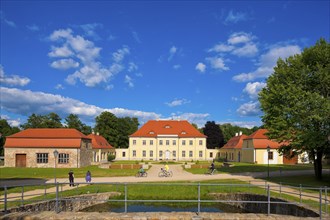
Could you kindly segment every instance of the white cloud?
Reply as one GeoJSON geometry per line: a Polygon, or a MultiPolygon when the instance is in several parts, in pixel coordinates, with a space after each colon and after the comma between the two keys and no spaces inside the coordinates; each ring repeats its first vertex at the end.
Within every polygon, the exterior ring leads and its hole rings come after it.
{"type": "MultiPolygon", "coordinates": [[[[66,57],[70,56],[72,58],[61,60],[53,61],[51,65],[54,68],[63,69],[74,68],[74,73],[67,75],[66,82],[73,85],[78,81],[89,87],[93,87],[101,83],[108,83],[113,76],[125,69],[124,65],[122,63],[124,59],[130,52],[129,47],[124,46],[112,54],[112,57],[114,61],[112,64],[104,65],[99,61],[101,48],[95,46],[93,42],[85,39],[82,36],[74,35],[72,29],[62,29],[54,31],[49,38],[55,44],[60,44],[60,46],[51,46],[51,51],[48,55],[52,58],[66,57]]],[[[86,31],[93,31],[98,24],[91,24],[84,27],[86,31]]]]}
{"type": "Polygon", "coordinates": [[[88,24],[84,24],[79,26],[84,30],[85,34],[83,35],[90,37],[91,37],[95,40],[100,40],[101,38],[96,32],[95,30],[98,28],[103,28],[103,25],[99,23],[92,23],[88,24]]]}
{"type": "Polygon", "coordinates": [[[260,90],[266,86],[267,84],[262,82],[258,82],[250,83],[249,81],[243,91],[244,92],[246,92],[249,96],[252,99],[256,99],[258,98],[258,94],[260,90]]]}
{"type": "Polygon", "coordinates": [[[135,63],[131,62],[128,64],[128,72],[132,72],[138,70],[138,67],[135,63]]]}
{"type": "Polygon", "coordinates": [[[292,55],[301,53],[301,50],[299,46],[295,45],[288,45],[286,46],[276,46],[272,48],[266,53],[262,55],[261,54],[258,65],[259,67],[254,71],[246,73],[241,73],[233,77],[233,80],[240,82],[252,81],[258,78],[266,78],[272,73],[278,59],[280,58],[284,59],[292,55]]]}
{"type": "Polygon", "coordinates": [[[169,51],[169,55],[168,60],[169,62],[177,52],[177,48],[174,46],[172,46],[169,51]]]}
{"type": "Polygon", "coordinates": [[[0,115],[1,120],[2,119],[5,119],[11,127],[19,127],[21,123],[21,119],[20,118],[16,119],[13,119],[6,115],[0,115]]]}
{"type": "Polygon", "coordinates": [[[209,49],[208,52],[217,52],[219,53],[224,52],[228,52],[232,51],[235,47],[234,46],[221,43],[220,44],[216,44],[213,48],[209,49]]]}
{"type": "Polygon", "coordinates": [[[130,88],[133,88],[134,86],[133,80],[130,76],[126,75],[125,76],[125,81],[123,82],[127,83],[130,88]]]}
{"type": "Polygon", "coordinates": [[[107,85],[105,88],[105,90],[109,91],[113,89],[114,87],[114,85],[107,85]]]}
{"type": "Polygon", "coordinates": [[[221,42],[217,44],[208,50],[208,52],[212,52],[219,53],[218,56],[222,56],[222,57],[229,54],[234,55],[240,57],[251,57],[255,56],[258,52],[259,51],[257,45],[254,41],[256,37],[250,34],[243,32],[237,32],[230,35],[227,41],[227,43],[223,43],[221,42]]]}
{"type": "Polygon", "coordinates": [[[240,57],[250,57],[254,56],[258,53],[258,49],[256,45],[252,43],[248,43],[243,46],[244,47],[237,48],[232,51],[232,54],[236,55],[240,57]]]}
{"type": "Polygon", "coordinates": [[[9,76],[5,74],[4,69],[2,65],[0,65],[0,81],[1,83],[6,84],[12,86],[23,86],[27,85],[30,81],[30,79],[26,77],[21,77],[17,75],[11,75],[9,76]]]}
{"type": "Polygon", "coordinates": [[[55,87],[55,89],[59,90],[63,90],[64,88],[62,84],[57,84],[55,87]]]}
{"type": "Polygon", "coordinates": [[[6,18],[4,13],[2,12],[4,11],[0,11],[1,24],[2,23],[3,23],[11,27],[16,28],[16,26],[15,22],[11,21],[7,19],[6,18]]]}
{"type": "Polygon", "coordinates": [[[132,31],[132,35],[134,39],[137,43],[142,43],[142,42],[137,32],[136,31],[132,31]]]}
{"type": "Polygon", "coordinates": [[[174,107],[190,103],[190,101],[186,99],[176,99],[170,102],[164,103],[170,107],[174,107]]]}
{"type": "Polygon", "coordinates": [[[0,105],[1,109],[14,113],[22,115],[27,116],[31,115],[32,113],[41,114],[47,114],[51,112],[55,112],[61,116],[61,117],[65,117],[70,114],[76,114],[81,117],[85,119],[90,121],[94,121],[94,118],[104,111],[108,111],[113,113],[118,117],[136,117],[139,119],[140,123],[144,123],[149,120],[156,119],[161,117],[161,115],[153,112],[147,112],[136,110],[132,110],[120,108],[116,108],[108,109],[98,107],[94,105],[90,105],[75,99],[70,98],[52,94],[41,92],[34,92],[30,90],[23,90],[12,88],[0,87],[1,98],[2,98],[0,105]]]}
{"type": "Polygon", "coordinates": [[[217,124],[230,124],[236,126],[247,128],[251,129],[252,128],[256,126],[260,126],[261,124],[260,122],[254,121],[226,121],[224,122],[217,122],[217,124]]]}
{"type": "Polygon", "coordinates": [[[33,25],[28,25],[25,27],[31,31],[34,31],[35,32],[40,30],[40,28],[35,24],[31,24],[33,25]]]}
{"type": "Polygon", "coordinates": [[[231,34],[227,41],[229,45],[230,44],[233,45],[243,43],[247,43],[253,40],[254,38],[253,36],[247,33],[243,32],[237,32],[232,34],[231,34]]]}
{"type": "Polygon", "coordinates": [[[260,109],[260,105],[258,101],[254,102],[250,101],[252,102],[245,103],[240,106],[237,110],[237,113],[241,116],[256,116],[260,114],[261,113],[260,109]]]}
{"type": "Polygon", "coordinates": [[[177,70],[177,69],[181,68],[181,65],[177,64],[173,66],[173,69],[177,70]]]}
{"type": "MultiPolygon", "coordinates": [[[[72,85],[76,84],[77,79],[78,79],[88,87],[93,87],[102,82],[106,82],[109,80],[108,79],[115,73],[110,70],[106,68],[103,68],[99,62],[95,62],[88,65],[83,66],[83,67],[74,73],[70,75],[66,78],[66,82],[72,85]]],[[[117,70],[115,71],[117,71],[121,70],[121,67],[116,65],[115,67],[117,70]]]]}
{"type": "Polygon", "coordinates": [[[241,21],[244,21],[248,19],[248,15],[246,13],[240,12],[235,12],[232,10],[230,10],[224,21],[224,24],[237,23],[241,21]]]}
{"type": "Polygon", "coordinates": [[[51,67],[52,67],[56,69],[67,70],[65,69],[75,68],[79,67],[79,63],[74,61],[73,59],[60,59],[62,60],[58,60],[51,63],[51,67]]]}
{"type": "Polygon", "coordinates": [[[186,120],[190,122],[191,123],[198,124],[196,125],[200,128],[204,127],[209,118],[210,114],[206,113],[172,113],[171,116],[172,114],[171,118],[183,120],[186,120]]]}
{"type": "Polygon", "coordinates": [[[48,56],[51,57],[68,57],[73,55],[73,52],[69,49],[67,45],[62,46],[64,47],[56,47],[52,46],[51,48],[51,52],[48,53],[48,56]]]}
{"type": "Polygon", "coordinates": [[[196,65],[195,69],[201,72],[202,73],[204,73],[206,69],[206,65],[200,62],[196,65]]]}
{"type": "Polygon", "coordinates": [[[226,66],[225,65],[224,60],[220,57],[209,57],[205,59],[210,63],[211,67],[212,68],[218,70],[228,70],[230,69],[226,66]]]}
{"type": "Polygon", "coordinates": [[[126,55],[130,54],[130,50],[127,46],[123,46],[125,47],[119,49],[115,52],[112,54],[113,58],[113,60],[117,63],[118,63],[122,62],[126,55]]]}

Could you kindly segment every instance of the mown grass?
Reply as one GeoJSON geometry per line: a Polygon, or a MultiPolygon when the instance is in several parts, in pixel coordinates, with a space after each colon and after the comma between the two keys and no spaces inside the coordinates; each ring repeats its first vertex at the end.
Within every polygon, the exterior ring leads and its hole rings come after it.
{"type": "MultiPolygon", "coordinates": [[[[164,184],[165,183],[127,184],[127,199],[130,200],[198,200],[198,186],[196,182],[171,182],[164,184]]],[[[210,193],[249,193],[254,194],[267,195],[267,191],[262,187],[250,185],[246,182],[238,180],[229,179],[225,180],[201,181],[200,194],[201,200],[214,200],[210,193]],[[225,184],[236,184],[229,186],[225,184]],[[207,184],[209,185],[202,185],[207,184]]],[[[110,199],[118,199],[123,200],[124,196],[125,188],[124,184],[114,185],[96,184],[92,184],[61,192],[60,193],[60,198],[78,195],[94,193],[113,192],[120,192],[121,195],[110,199]]],[[[281,198],[285,200],[298,203],[300,199],[291,195],[281,194],[275,192],[271,192],[271,197],[281,198]]],[[[47,194],[35,198],[29,201],[25,201],[25,204],[38,200],[51,199],[55,199],[55,194],[47,194]]],[[[306,199],[303,199],[302,202],[316,209],[319,207],[318,202],[306,199]]],[[[9,202],[8,207],[21,205],[20,200],[15,202],[9,202]]],[[[183,206],[188,205],[188,203],[179,203],[183,206]]],[[[3,203],[0,207],[3,208],[3,203]]],[[[167,205],[169,203],[162,203],[167,205]]],[[[156,203],[161,205],[161,203],[156,203]]],[[[324,205],[323,209],[325,209],[324,205]]]]}
{"type": "MultiPolygon", "coordinates": [[[[93,177],[103,177],[126,176],[131,176],[135,175],[138,169],[104,169],[97,166],[87,166],[89,167],[77,168],[56,168],[56,178],[67,178],[69,170],[73,170],[74,174],[76,178],[80,178],[85,177],[87,171],[89,170],[93,177]]],[[[0,179],[19,179],[32,178],[49,179],[54,178],[55,174],[55,168],[26,168],[10,167],[0,168],[0,179]]]]}
{"type": "MultiPolygon", "coordinates": [[[[237,162],[229,162],[235,166],[231,167],[222,167],[222,163],[216,162],[215,165],[218,172],[227,173],[233,173],[254,172],[267,172],[268,170],[268,165],[266,164],[256,164],[237,162]]],[[[297,170],[309,170],[314,168],[311,164],[288,165],[280,164],[278,165],[269,165],[269,170],[270,172],[274,171],[278,171],[278,172],[282,171],[297,170]]],[[[185,169],[185,170],[194,174],[204,174],[206,171],[206,169],[194,168],[190,168],[192,169],[185,169]]]]}

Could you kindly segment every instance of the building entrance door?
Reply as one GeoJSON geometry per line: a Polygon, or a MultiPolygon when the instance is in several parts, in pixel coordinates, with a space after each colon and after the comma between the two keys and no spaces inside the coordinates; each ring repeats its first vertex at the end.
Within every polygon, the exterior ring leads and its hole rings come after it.
{"type": "Polygon", "coordinates": [[[26,167],[26,154],[16,154],[16,162],[15,166],[18,167],[26,167]]]}
{"type": "Polygon", "coordinates": [[[168,150],[166,150],[165,155],[165,159],[168,160],[169,160],[170,156],[170,151],[168,150]]]}

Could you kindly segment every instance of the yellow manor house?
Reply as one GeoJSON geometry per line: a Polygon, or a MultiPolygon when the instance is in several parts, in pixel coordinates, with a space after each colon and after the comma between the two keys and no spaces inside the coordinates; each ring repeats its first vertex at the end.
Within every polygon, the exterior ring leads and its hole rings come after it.
{"type": "Polygon", "coordinates": [[[206,149],[206,136],[200,132],[186,120],[150,120],[129,137],[129,148],[125,149],[116,149],[116,160],[150,160],[159,161],[164,160],[171,161],[212,160],[216,158],[218,150],[210,149],[206,149]]]}

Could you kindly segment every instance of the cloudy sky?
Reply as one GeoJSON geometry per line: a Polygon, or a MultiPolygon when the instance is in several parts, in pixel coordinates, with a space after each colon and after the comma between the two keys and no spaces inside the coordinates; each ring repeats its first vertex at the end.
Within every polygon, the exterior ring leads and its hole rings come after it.
{"type": "Polygon", "coordinates": [[[329,40],[329,1],[147,1],[10,1],[2,0],[0,9],[1,25],[0,87],[1,99],[1,118],[6,118],[11,124],[16,126],[26,122],[27,117],[33,113],[44,114],[55,112],[64,118],[71,113],[76,114],[87,124],[93,125],[95,117],[103,111],[109,111],[120,117],[127,116],[139,118],[141,124],[151,119],[186,119],[203,127],[206,121],[214,121],[218,123],[228,123],[248,127],[261,125],[258,93],[266,84],[266,79],[272,72],[278,58],[284,58],[301,52],[304,48],[312,46],[322,37],[329,40]]]}

